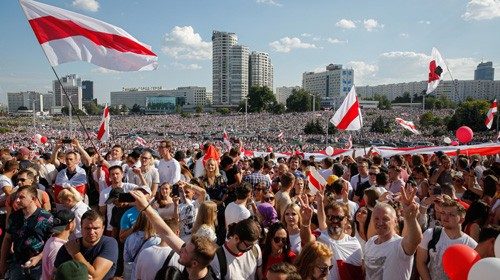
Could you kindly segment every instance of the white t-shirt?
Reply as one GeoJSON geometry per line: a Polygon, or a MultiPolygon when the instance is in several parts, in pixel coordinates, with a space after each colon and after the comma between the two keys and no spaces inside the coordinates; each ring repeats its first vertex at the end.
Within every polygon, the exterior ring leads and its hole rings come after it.
{"type": "MultiPolygon", "coordinates": [[[[2,174],[0,174],[0,201],[5,201],[6,199],[6,195],[3,190],[3,187],[7,186],[14,187],[12,180],[6,176],[2,174]]],[[[5,214],[6,212],[6,211],[5,207],[1,207],[0,210],[0,214],[5,214]]]]}
{"type": "Polygon", "coordinates": [[[376,244],[375,241],[379,236],[374,236],[367,241],[364,248],[364,261],[367,280],[378,279],[383,280],[402,279],[400,280],[410,279],[413,262],[413,255],[406,255],[402,246],[402,237],[398,235],[394,235],[390,240],[380,244],[376,244]]]}
{"type": "Polygon", "coordinates": [[[178,161],[172,158],[172,159],[167,161],[163,159],[161,159],[158,165],[158,168],[160,183],[161,184],[165,182],[169,183],[171,185],[176,183],[180,180],[181,176],[181,169],[180,165],[178,161]]]}
{"type": "MultiPolygon", "coordinates": [[[[439,239],[436,245],[436,250],[431,250],[429,253],[429,257],[430,259],[428,264],[429,270],[430,275],[433,280],[445,279],[447,280],[448,278],[445,273],[442,264],[442,258],[445,251],[448,247],[454,244],[463,244],[468,246],[473,249],[477,246],[477,242],[465,233],[462,233],[462,236],[456,239],[450,239],[443,228],[439,239]]],[[[428,244],[432,238],[433,228],[430,228],[425,231],[423,235],[423,239],[419,245],[419,247],[423,249],[428,250],[428,244]]]]}
{"type": "MultiPolygon", "coordinates": [[[[149,247],[142,250],[139,254],[136,261],[135,274],[135,279],[140,280],[147,280],[154,279],[158,270],[160,270],[169,254],[173,250],[169,247],[162,247],[155,245],[156,246],[149,247]]],[[[178,263],[179,257],[178,253],[174,253],[170,261],[169,266],[173,266],[177,268],[182,271],[185,267],[178,263]]]]}
{"type": "MultiPolygon", "coordinates": [[[[110,224],[112,212],[112,210],[114,206],[112,203],[108,204],[105,203],[109,196],[110,192],[112,188],[111,186],[108,186],[100,192],[98,206],[105,206],[107,207],[106,214],[107,221],[106,230],[110,231],[112,230],[112,226],[110,224]]],[[[134,189],[138,187],[137,185],[128,183],[122,183],[122,186],[121,186],[124,190],[124,192],[129,192],[134,189]]]]}
{"type": "Polygon", "coordinates": [[[320,242],[328,246],[333,253],[332,260],[333,267],[329,274],[328,279],[340,279],[338,264],[342,266],[342,263],[345,263],[361,267],[362,263],[362,253],[361,246],[356,238],[345,234],[344,238],[337,240],[332,239],[329,235],[327,230],[323,230],[317,240],[320,242]]]}
{"type": "Polygon", "coordinates": [[[301,247],[301,242],[300,233],[296,233],[298,234],[289,234],[289,236],[291,247],[291,251],[292,251],[298,255],[300,253],[301,247]]]}
{"type": "MultiPolygon", "coordinates": [[[[256,272],[258,267],[262,266],[262,253],[260,248],[258,245],[254,245],[258,253],[258,257],[256,259],[255,253],[251,250],[248,251],[240,255],[235,255],[228,250],[225,243],[223,246],[227,262],[227,273],[224,279],[232,280],[233,279],[255,279],[256,272]]],[[[221,275],[220,272],[219,259],[216,255],[210,265],[219,280],[221,275]]]]}
{"type": "Polygon", "coordinates": [[[234,203],[236,202],[232,202],[227,205],[225,212],[226,229],[230,224],[239,222],[240,221],[249,218],[251,215],[250,211],[244,206],[246,205],[238,204],[234,203]]]}
{"type": "Polygon", "coordinates": [[[43,249],[42,256],[42,280],[52,280],[52,275],[54,271],[54,263],[59,249],[68,241],[52,236],[46,242],[43,249]]]}
{"type": "Polygon", "coordinates": [[[75,224],[76,224],[74,232],[70,235],[69,239],[71,240],[82,237],[81,228],[81,219],[84,213],[91,209],[90,208],[90,207],[82,201],[80,201],[72,208],[71,209],[75,216],[75,224]]]}
{"type": "MultiPolygon", "coordinates": [[[[152,189],[152,185],[155,184],[159,184],[160,181],[159,176],[158,170],[154,167],[150,167],[150,168],[147,172],[143,173],[144,178],[148,185],[150,189],[152,189]]],[[[134,180],[131,182],[133,183],[140,186],[142,185],[140,178],[138,175],[134,174],[134,180]]]]}

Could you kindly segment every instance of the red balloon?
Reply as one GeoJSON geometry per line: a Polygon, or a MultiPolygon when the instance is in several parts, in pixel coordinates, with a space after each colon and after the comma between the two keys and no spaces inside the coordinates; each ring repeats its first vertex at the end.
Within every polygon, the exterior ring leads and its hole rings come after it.
{"type": "Polygon", "coordinates": [[[454,146],[458,146],[459,144],[459,142],[455,140],[451,142],[451,145],[454,146]]]}
{"type": "Polygon", "coordinates": [[[476,262],[480,260],[481,257],[479,255],[475,250],[466,245],[462,244],[454,244],[447,248],[444,253],[442,258],[442,262],[443,268],[448,277],[452,280],[467,280],[468,275],[469,271],[476,262]]]}
{"type": "Polygon", "coordinates": [[[46,136],[42,136],[40,140],[41,143],[44,144],[48,141],[48,138],[46,136]]]}
{"type": "Polygon", "coordinates": [[[273,152],[273,148],[270,146],[268,147],[267,148],[267,152],[271,152],[269,153],[273,152]]]}
{"type": "Polygon", "coordinates": [[[467,126],[463,126],[459,128],[458,128],[456,132],[456,136],[460,143],[467,143],[471,141],[473,138],[473,133],[472,129],[467,126]]]}

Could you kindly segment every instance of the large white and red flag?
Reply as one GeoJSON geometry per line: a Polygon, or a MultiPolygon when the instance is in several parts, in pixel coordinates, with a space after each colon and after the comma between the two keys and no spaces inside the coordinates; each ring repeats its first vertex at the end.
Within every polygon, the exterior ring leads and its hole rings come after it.
{"type": "Polygon", "coordinates": [[[495,99],[491,105],[489,110],[487,114],[487,117],[485,121],[485,124],[488,129],[492,129],[491,128],[493,122],[494,116],[497,112],[497,100],[495,99]]]}
{"type": "Polygon", "coordinates": [[[306,173],[307,178],[309,182],[309,188],[311,192],[312,195],[314,195],[319,191],[323,189],[327,184],[327,182],[321,174],[313,167],[311,167],[306,173]]]}
{"type": "Polygon", "coordinates": [[[395,118],[395,121],[399,124],[404,128],[415,134],[420,134],[420,133],[416,128],[416,127],[412,121],[408,121],[404,120],[401,118],[395,118]]]}
{"type": "Polygon", "coordinates": [[[93,18],[56,7],[30,0],[21,0],[20,3],[37,39],[45,53],[49,62],[53,66],[72,61],[86,61],[104,68],[119,71],[130,71],[153,70],[157,68],[157,55],[153,53],[150,46],[140,42],[121,28],[93,18]]]}
{"type": "Polygon", "coordinates": [[[338,129],[343,130],[357,130],[361,129],[363,121],[360,106],[356,94],[354,85],[350,91],[339,108],[334,115],[330,120],[338,129]]]}
{"type": "Polygon", "coordinates": [[[433,92],[437,87],[440,81],[443,77],[447,71],[446,69],[447,69],[445,62],[437,48],[433,47],[431,55],[431,60],[429,63],[428,84],[426,93],[428,94],[433,92]]]}
{"type": "Polygon", "coordinates": [[[109,109],[107,105],[106,105],[103,112],[102,121],[101,121],[97,135],[97,139],[100,141],[105,142],[109,139],[110,133],[110,129],[109,125],[110,119],[109,109]]]}

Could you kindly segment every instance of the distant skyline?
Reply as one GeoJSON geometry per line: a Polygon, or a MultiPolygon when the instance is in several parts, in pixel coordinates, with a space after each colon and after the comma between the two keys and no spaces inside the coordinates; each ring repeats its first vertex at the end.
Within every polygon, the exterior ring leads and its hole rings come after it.
{"type": "MultiPolygon", "coordinates": [[[[426,80],[427,65],[432,47],[438,48],[446,61],[455,79],[473,80],[475,67],[482,61],[492,61],[495,68],[500,69],[500,37],[495,35],[500,25],[500,0],[416,0],[398,1],[392,0],[376,1],[360,0],[350,1],[328,0],[305,1],[299,0],[228,0],[206,1],[186,0],[182,1],[56,0],[39,0],[44,3],[93,17],[122,28],[140,41],[150,45],[158,57],[159,69],[155,71],[122,73],[110,71],[84,62],[69,63],[54,67],[59,75],[77,74],[84,80],[94,80],[94,95],[100,103],[109,101],[109,93],[126,87],[159,86],[169,89],[185,86],[202,86],[212,91],[211,35],[213,30],[237,33],[239,44],[248,46],[250,50],[269,53],[274,67],[274,87],[301,85],[303,71],[323,71],[328,64],[335,63],[355,70],[355,86],[426,80]]],[[[0,26],[0,103],[6,104],[8,92],[33,90],[43,92],[50,91],[55,78],[17,0],[0,1],[0,16],[3,20],[0,26]]]]}

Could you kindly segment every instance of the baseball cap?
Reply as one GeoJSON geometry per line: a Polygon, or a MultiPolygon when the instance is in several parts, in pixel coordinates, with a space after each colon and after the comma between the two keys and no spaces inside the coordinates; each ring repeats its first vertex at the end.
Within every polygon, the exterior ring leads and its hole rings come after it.
{"type": "Polygon", "coordinates": [[[151,195],[152,193],[151,189],[147,186],[139,186],[134,189],[136,190],[141,190],[145,191],[148,195],[151,195]]]}
{"type": "Polygon", "coordinates": [[[64,280],[68,279],[75,280],[88,280],[88,270],[86,266],[80,262],[74,260],[70,260],[63,263],[57,268],[55,275],[55,279],[58,280],[64,280]]]}
{"type": "Polygon", "coordinates": [[[63,231],[69,223],[70,223],[74,220],[75,216],[73,212],[69,210],[65,209],[57,211],[54,215],[53,220],[53,226],[51,230],[54,233],[59,233],[63,231]]]}
{"type": "Polygon", "coordinates": [[[124,192],[123,188],[119,187],[120,188],[112,188],[109,194],[109,196],[105,202],[105,204],[110,204],[112,203],[119,198],[119,194],[124,192]]]}

